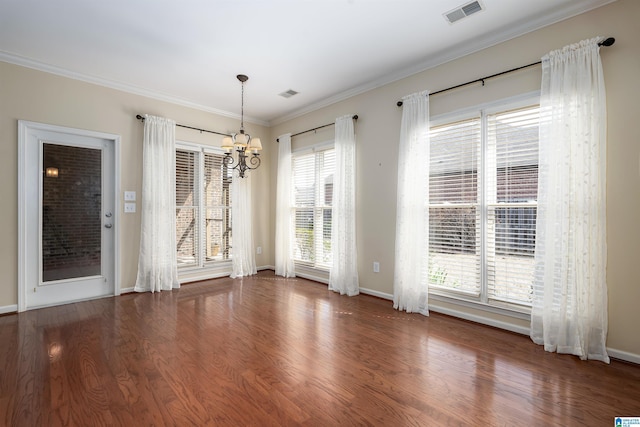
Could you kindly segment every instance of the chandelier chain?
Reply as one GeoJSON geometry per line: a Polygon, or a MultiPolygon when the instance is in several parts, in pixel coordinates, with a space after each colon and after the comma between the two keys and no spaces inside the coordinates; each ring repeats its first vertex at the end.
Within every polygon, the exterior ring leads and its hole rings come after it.
{"type": "Polygon", "coordinates": [[[243,119],[244,113],[244,83],[242,80],[241,85],[241,126],[240,128],[243,132],[244,130],[244,123],[243,119]]]}
{"type": "Polygon", "coordinates": [[[259,156],[259,152],[262,148],[260,138],[252,138],[250,134],[245,133],[244,126],[244,83],[249,79],[245,74],[240,74],[236,76],[241,83],[241,124],[239,132],[223,138],[222,147],[225,151],[225,156],[222,163],[229,169],[237,170],[239,178],[244,178],[247,171],[255,169],[259,167],[261,162],[259,156]],[[234,159],[233,151],[237,152],[234,159]]]}

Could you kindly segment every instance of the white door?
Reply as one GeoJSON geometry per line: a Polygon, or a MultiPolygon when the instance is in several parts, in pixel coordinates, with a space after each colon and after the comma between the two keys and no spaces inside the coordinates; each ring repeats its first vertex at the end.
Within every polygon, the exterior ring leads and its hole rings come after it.
{"type": "Polygon", "coordinates": [[[19,311],[34,308],[55,305],[116,294],[115,279],[116,200],[115,193],[115,152],[119,136],[21,121],[19,125],[20,155],[19,178],[20,205],[19,222],[19,311]]]}

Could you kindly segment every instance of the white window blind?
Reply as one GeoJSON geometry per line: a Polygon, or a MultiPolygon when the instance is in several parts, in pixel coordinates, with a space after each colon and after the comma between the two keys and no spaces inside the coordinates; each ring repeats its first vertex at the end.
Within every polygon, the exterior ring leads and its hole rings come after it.
{"type": "Polygon", "coordinates": [[[530,306],[533,278],[538,178],[538,133],[539,109],[537,105],[518,108],[495,109],[489,113],[480,110],[475,117],[440,124],[431,128],[429,216],[430,235],[429,250],[429,289],[455,297],[473,298],[482,303],[496,303],[503,306],[518,305],[530,306]]]}
{"type": "Polygon", "coordinates": [[[430,286],[478,295],[480,291],[480,235],[479,172],[481,153],[481,134],[480,117],[431,128],[429,199],[429,280],[430,286]]]}
{"type": "Polygon", "coordinates": [[[489,115],[487,120],[487,277],[489,298],[509,302],[530,303],[533,279],[538,178],[538,134],[539,110],[537,106],[489,115]]]}
{"type": "Polygon", "coordinates": [[[333,177],[335,169],[335,149],[327,149],[293,156],[292,165],[292,178],[294,193],[294,213],[295,241],[294,260],[316,267],[325,269],[330,268],[332,262],[331,253],[331,217],[332,211],[333,177]]]}
{"type": "Polygon", "coordinates": [[[232,244],[231,239],[231,184],[232,176],[231,172],[223,163],[224,155],[204,152],[204,197],[205,221],[204,226],[205,244],[204,253],[207,261],[223,260],[230,257],[232,244]]]}
{"type": "Polygon", "coordinates": [[[198,172],[199,157],[200,153],[191,151],[176,150],[176,232],[177,260],[179,266],[188,265],[198,265],[200,262],[198,250],[199,244],[199,229],[197,222],[200,215],[198,193],[196,190],[196,183],[199,181],[198,172]]]}
{"type": "Polygon", "coordinates": [[[176,236],[178,267],[204,267],[209,264],[231,258],[231,197],[230,192],[232,175],[223,163],[223,155],[206,151],[202,149],[176,149],[176,236]]]}

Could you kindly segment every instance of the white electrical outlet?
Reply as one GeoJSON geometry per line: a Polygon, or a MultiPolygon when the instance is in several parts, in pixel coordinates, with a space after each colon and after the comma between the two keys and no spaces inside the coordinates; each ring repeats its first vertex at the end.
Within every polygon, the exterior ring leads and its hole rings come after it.
{"type": "Polygon", "coordinates": [[[380,266],[379,262],[373,262],[373,272],[375,273],[379,273],[380,271],[380,266]]]}
{"type": "Polygon", "coordinates": [[[124,194],[124,200],[127,201],[135,201],[136,199],[136,192],[134,191],[125,191],[124,194]]]}
{"type": "Polygon", "coordinates": [[[127,213],[135,213],[136,211],[136,203],[134,202],[128,202],[124,204],[124,212],[127,213]]]}
{"type": "Polygon", "coordinates": [[[256,253],[259,255],[262,254],[262,249],[259,245],[256,249],[256,253]]]}

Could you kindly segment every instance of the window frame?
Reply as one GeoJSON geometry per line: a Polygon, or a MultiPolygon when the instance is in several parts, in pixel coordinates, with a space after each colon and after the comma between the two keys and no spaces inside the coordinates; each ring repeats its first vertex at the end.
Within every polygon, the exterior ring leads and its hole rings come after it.
{"type": "MultiPolygon", "coordinates": [[[[333,140],[323,142],[310,146],[293,150],[291,154],[292,170],[292,191],[295,191],[295,183],[293,180],[293,163],[295,158],[298,157],[312,154],[316,155],[317,153],[335,150],[335,145],[333,140]]],[[[316,188],[316,192],[314,196],[313,216],[314,220],[314,256],[318,245],[316,237],[323,234],[324,218],[322,222],[323,227],[316,227],[316,221],[319,217],[323,218],[323,212],[329,208],[332,212],[332,207],[325,204],[318,204],[318,188],[316,188]]],[[[324,273],[328,273],[331,267],[329,264],[316,261],[315,259],[313,262],[297,259],[294,254],[294,263],[297,269],[313,271],[319,271],[324,273]]],[[[296,221],[296,216],[295,195],[292,193],[291,202],[291,222],[293,228],[295,237],[296,221]]],[[[317,169],[317,161],[314,161],[314,172],[317,178],[321,172],[317,169]]],[[[294,245],[298,244],[294,240],[294,245]]]]}
{"type": "MultiPolygon", "coordinates": [[[[230,270],[232,261],[232,251],[227,258],[219,259],[207,260],[206,251],[206,221],[207,209],[214,208],[222,208],[228,210],[228,217],[231,218],[231,196],[227,206],[209,206],[205,205],[204,175],[205,169],[205,154],[213,154],[223,156],[225,152],[221,148],[189,142],[181,141],[176,141],[175,151],[184,151],[198,153],[194,187],[196,193],[197,203],[197,219],[199,226],[195,234],[196,242],[196,260],[195,264],[178,265],[178,272],[179,276],[200,272],[204,273],[209,272],[214,272],[220,270],[230,270]]],[[[179,238],[176,226],[176,245],[179,238]]],[[[231,172],[231,181],[235,178],[231,172]]],[[[179,206],[176,205],[176,217],[179,206]]]]}
{"type": "MultiPolygon", "coordinates": [[[[446,289],[429,286],[429,296],[432,300],[444,302],[526,320],[530,319],[531,305],[504,301],[489,298],[487,251],[488,226],[487,221],[489,205],[495,205],[488,202],[487,196],[488,192],[486,175],[488,164],[487,119],[489,115],[540,104],[540,91],[535,91],[516,96],[480,104],[474,106],[437,115],[430,118],[430,128],[460,121],[479,118],[481,122],[480,139],[480,159],[478,169],[482,171],[482,176],[478,178],[478,200],[477,205],[480,210],[480,238],[480,278],[479,295],[475,296],[468,292],[461,292],[451,289],[446,289]]],[[[429,209],[431,205],[429,199],[425,203],[425,209],[429,209]]],[[[535,204],[527,203],[528,208],[535,204]]],[[[535,205],[537,209],[537,200],[535,205]]]]}

